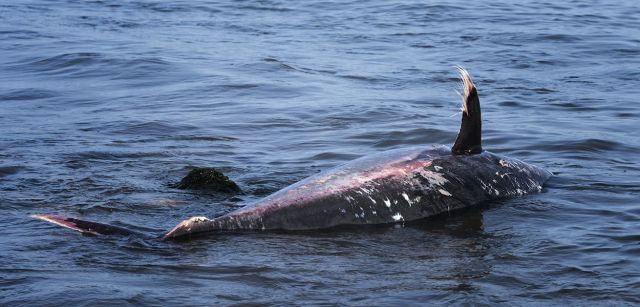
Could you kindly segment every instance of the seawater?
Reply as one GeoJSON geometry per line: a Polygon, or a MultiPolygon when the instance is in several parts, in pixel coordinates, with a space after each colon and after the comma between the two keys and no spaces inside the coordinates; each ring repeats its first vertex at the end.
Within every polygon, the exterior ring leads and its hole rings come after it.
{"type": "Polygon", "coordinates": [[[640,6],[637,1],[397,1],[115,1],[5,1],[0,4],[0,299],[1,305],[200,305],[267,304],[411,305],[432,304],[525,305],[632,305],[640,303],[640,106],[640,6]],[[478,86],[483,110],[484,148],[548,168],[555,175],[541,194],[481,206],[404,225],[303,232],[264,232],[214,236],[182,242],[168,242],[136,237],[88,237],[28,217],[32,214],[55,213],[118,225],[143,232],[160,234],[193,215],[218,216],[320,171],[370,153],[419,144],[452,144],[458,130],[460,117],[455,64],[468,68],[478,86]],[[195,166],[218,168],[239,183],[245,193],[234,197],[170,188],[195,166]]]}

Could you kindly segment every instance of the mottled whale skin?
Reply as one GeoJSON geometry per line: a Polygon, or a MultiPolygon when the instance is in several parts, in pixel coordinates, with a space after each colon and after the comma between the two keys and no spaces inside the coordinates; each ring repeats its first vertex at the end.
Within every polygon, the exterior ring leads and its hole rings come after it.
{"type": "Polygon", "coordinates": [[[472,155],[453,155],[451,149],[445,146],[422,146],[386,151],[355,160],[303,180],[249,205],[220,217],[210,220],[203,217],[194,217],[182,222],[164,236],[165,239],[206,232],[242,230],[265,230],[274,229],[297,230],[325,228],[340,225],[377,224],[416,220],[445,212],[475,205],[482,202],[540,192],[545,181],[551,176],[550,172],[536,166],[485,151],[472,155]]]}

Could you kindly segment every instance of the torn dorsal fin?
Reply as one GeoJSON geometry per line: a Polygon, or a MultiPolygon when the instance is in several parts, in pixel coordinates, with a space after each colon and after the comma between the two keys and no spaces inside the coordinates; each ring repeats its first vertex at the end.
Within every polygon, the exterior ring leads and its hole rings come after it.
{"type": "Polygon", "coordinates": [[[463,91],[462,98],[463,102],[462,111],[462,120],[460,130],[456,140],[452,148],[452,153],[455,155],[470,154],[476,154],[482,152],[481,139],[481,114],[480,103],[476,88],[468,72],[463,68],[458,66],[458,68],[462,82],[463,91]]]}

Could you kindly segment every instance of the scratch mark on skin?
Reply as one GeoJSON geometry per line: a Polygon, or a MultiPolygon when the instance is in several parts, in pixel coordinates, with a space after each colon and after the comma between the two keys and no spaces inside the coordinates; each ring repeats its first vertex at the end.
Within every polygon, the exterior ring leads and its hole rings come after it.
{"type": "Polygon", "coordinates": [[[442,194],[443,195],[451,197],[453,195],[447,191],[443,189],[438,189],[438,192],[442,194]]]}

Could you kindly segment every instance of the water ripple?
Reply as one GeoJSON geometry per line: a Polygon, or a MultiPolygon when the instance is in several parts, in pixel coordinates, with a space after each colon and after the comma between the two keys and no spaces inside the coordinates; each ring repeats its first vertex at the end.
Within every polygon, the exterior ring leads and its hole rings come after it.
{"type": "Polygon", "coordinates": [[[0,305],[211,305],[255,304],[264,305],[413,305],[428,301],[435,305],[637,305],[639,254],[640,140],[637,136],[640,26],[638,5],[634,1],[545,3],[444,1],[440,2],[328,1],[305,3],[278,1],[62,1],[27,0],[0,4],[0,221],[4,229],[0,245],[0,305]],[[549,168],[555,175],[540,195],[493,203],[403,225],[343,228],[303,232],[269,232],[217,235],[179,242],[162,242],[155,238],[188,216],[217,216],[330,167],[367,154],[409,145],[452,144],[459,129],[456,64],[467,67],[475,79],[483,105],[484,148],[549,168]],[[120,238],[84,236],[30,219],[29,214],[59,213],[135,229],[145,236],[120,238]],[[170,188],[194,166],[218,167],[241,185],[245,194],[228,196],[170,188]]]}

